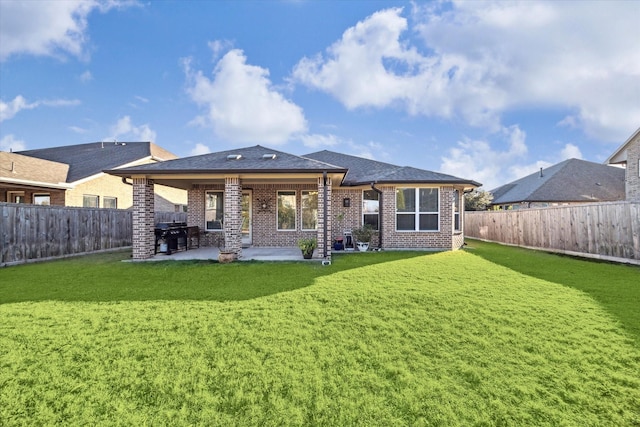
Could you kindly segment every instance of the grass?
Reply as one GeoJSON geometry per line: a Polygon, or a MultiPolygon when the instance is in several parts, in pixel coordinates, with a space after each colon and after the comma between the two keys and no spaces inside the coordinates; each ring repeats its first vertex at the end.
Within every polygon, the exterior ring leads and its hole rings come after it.
{"type": "Polygon", "coordinates": [[[473,250],[434,254],[384,253],[338,256],[329,268],[307,263],[147,263],[143,264],[119,263],[120,253],[0,269],[0,425],[387,425],[496,426],[500,425],[625,426],[640,425],[640,341],[637,315],[640,268],[589,262],[472,241],[473,250]]]}

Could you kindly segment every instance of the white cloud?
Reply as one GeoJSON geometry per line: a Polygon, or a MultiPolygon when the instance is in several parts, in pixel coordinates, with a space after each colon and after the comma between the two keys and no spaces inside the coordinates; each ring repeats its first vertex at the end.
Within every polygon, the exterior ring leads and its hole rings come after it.
{"type": "Polygon", "coordinates": [[[0,139],[0,151],[6,151],[4,152],[15,151],[21,151],[26,149],[26,144],[24,141],[16,139],[13,134],[9,134],[0,139]]]}
{"type": "Polygon", "coordinates": [[[583,158],[582,154],[580,150],[576,145],[569,143],[567,143],[560,153],[562,159],[570,159],[574,158],[577,159],[581,159],[583,158]]]}
{"type": "Polygon", "coordinates": [[[185,61],[185,72],[188,80],[187,91],[192,100],[206,111],[195,119],[192,123],[213,128],[218,137],[234,143],[254,143],[283,144],[295,135],[306,131],[307,123],[301,108],[294,103],[284,98],[282,94],[275,90],[268,78],[269,72],[264,68],[246,64],[246,58],[241,50],[234,49],[230,51],[221,58],[214,69],[212,80],[205,76],[201,72],[191,70],[189,61],[185,61]]]}
{"type": "Polygon", "coordinates": [[[561,161],[573,158],[582,159],[580,148],[570,143],[565,144],[563,148],[556,153],[549,153],[546,160],[540,159],[530,163],[522,163],[527,159],[528,149],[526,143],[526,133],[517,126],[512,126],[501,130],[501,134],[504,138],[506,145],[504,149],[494,148],[488,141],[465,139],[457,143],[455,147],[450,149],[447,156],[443,157],[440,168],[441,172],[461,177],[473,179],[482,183],[484,189],[490,190],[535,172],[541,168],[547,168],[561,161]]]}
{"type": "Polygon", "coordinates": [[[89,132],[88,131],[87,129],[76,126],[70,126],[67,128],[75,133],[82,134],[89,132]]]}
{"type": "Polygon", "coordinates": [[[115,125],[111,127],[112,138],[117,139],[122,139],[122,137],[139,141],[145,141],[156,142],[156,132],[152,130],[148,124],[144,124],[136,127],[132,122],[130,116],[125,116],[117,120],[115,125]]]}
{"type": "Polygon", "coordinates": [[[92,80],[93,80],[93,76],[91,72],[87,70],[81,74],[79,78],[82,83],[86,83],[92,80]]]}
{"type": "Polygon", "coordinates": [[[327,147],[332,147],[338,145],[340,142],[340,138],[335,135],[331,134],[325,134],[327,135],[319,134],[305,134],[300,137],[304,145],[304,146],[312,148],[327,147]]]}
{"type": "Polygon", "coordinates": [[[207,154],[212,152],[210,148],[207,146],[201,143],[197,143],[194,148],[189,152],[190,156],[194,156],[198,155],[207,154]]]}
{"type": "Polygon", "coordinates": [[[88,39],[87,30],[87,17],[92,11],[97,10],[104,13],[113,8],[122,8],[138,4],[134,1],[100,0],[37,1],[10,1],[2,0],[0,6],[0,62],[15,54],[25,54],[63,57],[66,53],[81,58],[84,54],[84,47],[88,39]]]}
{"type": "Polygon", "coordinates": [[[40,106],[58,107],[71,106],[75,106],[80,104],[80,100],[68,100],[64,99],[48,100],[40,100],[30,103],[22,96],[18,94],[12,101],[6,102],[0,100],[0,122],[11,119],[18,113],[23,110],[29,110],[34,109],[40,106]]]}
{"type": "Polygon", "coordinates": [[[520,108],[566,110],[567,116],[558,124],[575,126],[590,136],[607,141],[621,141],[637,127],[640,114],[640,51],[634,38],[640,9],[639,2],[557,2],[539,1],[514,2],[480,1],[446,1],[414,5],[410,26],[401,9],[388,9],[377,12],[345,31],[341,38],[327,49],[326,54],[303,59],[294,67],[293,80],[331,94],[348,108],[402,108],[409,114],[465,120],[469,124],[499,131],[503,113],[520,108]],[[414,34],[418,34],[421,43],[409,39],[414,34]]]}

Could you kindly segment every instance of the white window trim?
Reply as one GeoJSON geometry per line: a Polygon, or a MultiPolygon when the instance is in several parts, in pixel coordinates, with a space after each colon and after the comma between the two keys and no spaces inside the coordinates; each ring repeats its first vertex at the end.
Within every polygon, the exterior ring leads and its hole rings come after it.
{"type": "Polygon", "coordinates": [[[298,190],[276,190],[276,230],[279,232],[297,232],[298,228],[298,190]],[[295,204],[294,209],[295,209],[294,216],[294,228],[290,229],[283,229],[279,228],[279,223],[278,219],[279,215],[279,205],[278,200],[280,193],[294,193],[295,204]]]}
{"type": "Polygon", "coordinates": [[[314,228],[304,228],[303,229],[304,225],[302,218],[303,212],[303,205],[302,200],[304,196],[304,193],[310,193],[314,192],[318,193],[318,191],[316,190],[301,190],[300,193],[300,221],[301,231],[317,231],[318,223],[318,208],[316,208],[316,227],[314,228]]]}
{"type": "Polygon", "coordinates": [[[84,198],[87,197],[95,198],[96,202],[96,206],[94,207],[88,207],[91,208],[100,208],[100,197],[99,195],[87,194],[83,194],[83,207],[85,207],[84,204],[84,198]]]}
{"type": "Polygon", "coordinates": [[[441,216],[440,212],[441,208],[441,189],[438,187],[396,187],[396,190],[401,189],[414,189],[415,193],[415,199],[416,203],[414,212],[398,212],[397,207],[397,195],[394,203],[396,203],[395,210],[395,231],[399,233],[436,233],[440,232],[441,220],[441,216]],[[431,212],[423,212],[419,211],[420,202],[419,195],[419,189],[434,189],[438,191],[438,202],[437,211],[431,212]],[[420,214],[436,214],[438,218],[438,225],[437,229],[431,230],[420,230],[419,228],[420,214]],[[415,215],[414,220],[414,230],[398,230],[397,217],[402,214],[411,215],[415,215]]]}
{"type": "Polygon", "coordinates": [[[224,232],[224,191],[222,190],[205,190],[204,207],[204,227],[203,227],[205,232],[224,232]],[[207,222],[206,213],[208,209],[207,208],[207,195],[210,193],[218,193],[222,194],[223,206],[223,211],[222,228],[218,229],[208,229],[207,226],[207,222]]]}
{"type": "Polygon", "coordinates": [[[462,213],[462,209],[464,201],[463,198],[464,193],[458,190],[454,190],[453,194],[454,198],[457,193],[457,197],[458,211],[455,210],[456,206],[456,201],[455,199],[452,207],[453,209],[453,230],[456,234],[462,232],[463,227],[462,220],[463,218],[462,213]],[[457,214],[458,218],[458,228],[455,227],[456,223],[455,218],[457,214]]]}

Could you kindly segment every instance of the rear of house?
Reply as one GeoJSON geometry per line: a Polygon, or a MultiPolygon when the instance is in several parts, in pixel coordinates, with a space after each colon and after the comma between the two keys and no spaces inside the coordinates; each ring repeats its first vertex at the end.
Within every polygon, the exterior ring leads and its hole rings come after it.
{"type": "Polygon", "coordinates": [[[300,238],[317,238],[319,257],[329,257],[335,241],[367,223],[376,231],[373,246],[384,248],[451,250],[463,246],[463,193],[480,185],[474,181],[414,168],[398,166],[334,152],[325,151],[299,156],[260,146],[254,146],[157,163],[106,171],[110,174],[132,180],[134,187],[134,258],[143,259],[153,255],[155,244],[153,235],[154,189],[157,184],[185,189],[188,193],[188,226],[198,226],[202,232],[201,244],[220,247],[240,255],[243,246],[295,246],[300,238]]]}

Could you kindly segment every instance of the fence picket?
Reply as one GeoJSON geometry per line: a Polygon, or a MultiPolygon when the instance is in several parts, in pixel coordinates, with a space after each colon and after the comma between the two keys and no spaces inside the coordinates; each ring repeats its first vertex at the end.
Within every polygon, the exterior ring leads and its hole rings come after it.
{"type": "Polygon", "coordinates": [[[504,211],[465,212],[465,236],[515,245],[576,254],[580,253],[606,259],[610,258],[640,261],[640,202],[610,202],[606,203],[574,205],[504,211]]]}

